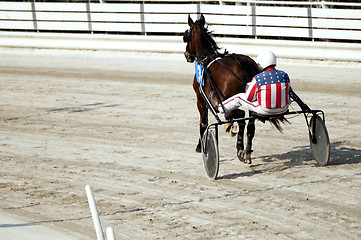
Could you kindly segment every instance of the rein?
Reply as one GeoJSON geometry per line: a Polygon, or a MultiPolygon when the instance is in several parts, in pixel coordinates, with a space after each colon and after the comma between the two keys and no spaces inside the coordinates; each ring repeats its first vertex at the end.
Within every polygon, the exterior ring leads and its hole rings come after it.
{"type": "MultiPolygon", "coordinates": [[[[201,63],[204,64],[204,70],[207,76],[212,89],[214,92],[218,100],[221,101],[220,95],[224,98],[225,98],[224,94],[220,91],[219,87],[215,84],[213,79],[210,73],[209,72],[209,68],[213,63],[217,63],[221,64],[224,68],[232,73],[238,80],[242,82],[245,87],[247,83],[242,79],[241,79],[239,75],[238,75],[223,63],[220,61],[224,56],[228,56],[227,55],[223,55],[222,57],[218,55],[218,56],[213,59],[207,64],[201,63]]],[[[241,65],[238,58],[233,54],[231,56],[236,59],[237,62],[240,67],[241,67],[241,65]]],[[[225,105],[221,104],[222,107],[224,112],[225,112],[225,118],[228,119],[228,117],[229,117],[224,108],[224,106],[225,105]]],[[[200,87],[201,89],[201,85],[200,83],[200,87]]],[[[204,98],[207,96],[203,96],[204,98]]]]}
{"type": "Polygon", "coordinates": [[[206,66],[205,67],[205,71],[208,77],[210,83],[213,90],[216,94],[217,97],[220,101],[219,95],[218,97],[218,92],[224,99],[225,97],[223,93],[222,93],[218,87],[218,86],[213,83],[214,82],[213,79],[210,74],[208,70],[211,65],[216,62],[218,62],[218,60],[222,59],[222,57],[218,57],[214,59],[206,66]]]}
{"type": "MultiPolygon", "coordinates": [[[[222,57],[218,56],[209,62],[205,67],[206,68],[208,72],[208,68],[214,63],[218,63],[224,67],[224,68],[230,72],[245,86],[246,86],[247,82],[241,78],[240,77],[240,76],[233,71],[223,63],[220,60],[225,56],[227,56],[228,55],[223,55],[222,57]]],[[[228,56],[230,56],[232,56],[237,62],[240,67],[241,67],[241,63],[240,63],[238,58],[233,54],[232,54],[228,56]]],[[[224,96],[219,90],[217,86],[217,89],[221,94],[223,98],[224,96]]],[[[207,75],[209,75],[208,73],[207,75]]]]}
{"type": "MultiPolygon", "coordinates": [[[[213,78],[212,78],[210,73],[209,73],[208,69],[212,64],[222,58],[220,57],[218,57],[210,62],[207,66],[204,66],[204,70],[208,78],[209,84],[210,82],[211,87],[215,94],[218,100],[220,101],[219,93],[220,94],[224,99],[225,97],[216,84],[214,84],[213,78]]],[[[204,99],[207,104],[209,104],[209,101],[207,97],[204,93],[202,89],[202,85],[200,83],[200,92],[201,92],[204,99]]],[[[221,102],[221,105],[225,114],[225,118],[228,119],[229,117],[225,110],[224,106],[221,102]]],[[[217,115],[214,111],[212,107],[211,110],[218,121],[220,121],[217,115]]]]}
{"type": "MultiPolygon", "coordinates": [[[[231,72],[239,81],[241,81],[244,86],[246,86],[247,82],[240,78],[240,76],[238,75],[223,63],[219,61],[216,62],[220,64],[224,67],[224,68],[231,72]]],[[[234,58],[235,58],[239,66],[241,67],[241,65],[237,57],[233,55],[230,55],[234,58]]]]}

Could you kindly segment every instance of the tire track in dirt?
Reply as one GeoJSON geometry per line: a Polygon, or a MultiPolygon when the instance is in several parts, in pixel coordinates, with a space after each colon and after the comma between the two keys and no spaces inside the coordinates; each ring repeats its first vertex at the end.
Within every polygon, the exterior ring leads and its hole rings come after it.
{"type": "MultiPolygon", "coordinates": [[[[361,237],[359,230],[361,213],[358,207],[360,176],[359,144],[361,140],[357,133],[360,124],[357,120],[360,98],[352,94],[343,98],[341,94],[334,94],[341,86],[335,82],[315,95],[316,90],[307,88],[309,79],[296,80],[302,85],[300,93],[314,108],[324,108],[331,141],[332,157],[330,165],[324,168],[316,167],[309,150],[307,132],[303,119],[294,118],[282,135],[266,124],[257,123],[256,136],[254,143],[254,164],[249,167],[240,163],[234,156],[235,139],[220,133],[221,163],[219,181],[208,181],[203,170],[201,155],[195,153],[194,149],[198,136],[198,117],[191,85],[192,75],[186,72],[173,75],[175,84],[167,74],[160,77],[157,71],[135,74],[132,69],[115,69],[122,65],[127,66],[126,60],[103,70],[95,65],[115,60],[101,57],[102,63],[84,64],[81,56],[77,58],[77,65],[67,58],[52,58],[52,63],[74,65],[68,70],[64,67],[58,71],[47,71],[58,68],[45,61],[43,71],[36,71],[40,62],[33,61],[37,67],[31,67],[17,73],[15,68],[0,77],[4,86],[0,88],[0,136],[1,144],[0,199],[3,212],[27,217],[25,224],[47,225],[72,232],[80,239],[88,239],[94,235],[84,188],[88,183],[92,186],[103,226],[113,226],[118,239],[238,239],[242,238],[313,239],[356,239],[361,237]]],[[[22,67],[32,63],[18,62],[22,67]]],[[[356,84],[353,91],[359,88],[356,84]]]]}

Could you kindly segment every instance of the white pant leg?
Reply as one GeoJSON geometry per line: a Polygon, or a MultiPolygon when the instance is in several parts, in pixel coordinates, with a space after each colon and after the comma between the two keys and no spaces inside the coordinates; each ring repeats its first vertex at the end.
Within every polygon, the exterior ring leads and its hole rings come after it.
{"type": "MultiPolygon", "coordinates": [[[[253,109],[257,108],[258,106],[258,102],[249,102],[246,98],[246,94],[244,93],[239,93],[224,101],[222,103],[226,111],[226,112],[234,110],[242,106],[247,109],[254,111],[253,109]]],[[[219,106],[218,111],[219,109],[219,112],[223,113],[223,109],[222,106],[219,106]]]]}
{"type": "MultiPolygon", "coordinates": [[[[258,101],[250,102],[246,99],[246,94],[244,93],[239,93],[226,100],[222,102],[226,111],[226,112],[234,110],[242,106],[245,110],[249,110],[263,115],[270,115],[281,114],[287,111],[288,109],[288,105],[285,106],[281,108],[275,109],[266,109],[261,107],[258,103],[258,101]]],[[[223,113],[223,109],[222,106],[219,106],[218,109],[220,113],[223,113]]]]}
{"type": "Polygon", "coordinates": [[[242,98],[240,98],[241,100],[242,107],[246,109],[257,113],[263,115],[273,115],[285,113],[288,109],[289,106],[287,105],[281,108],[271,109],[264,108],[258,104],[258,101],[252,102],[250,102],[246,100],[242,100],[242,98]]]}
{"type": "MultiPolygon", "coordinates": [[[[223,105],[226,112],[231,111],[235,109],[236,109],[241,106],[241,103],[240,96],[242,93],[238,94],[237,94],[229,98],[222,102],[222,106],[223,105]]],[[[221,104],[218,108],[219,112],[223,113],[224,112],[222,107],[221,104]]]]}

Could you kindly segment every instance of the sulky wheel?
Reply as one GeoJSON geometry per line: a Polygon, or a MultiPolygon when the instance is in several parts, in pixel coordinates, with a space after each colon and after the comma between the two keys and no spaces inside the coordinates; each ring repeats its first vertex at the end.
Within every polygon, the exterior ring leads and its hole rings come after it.
{"type": "Polygon", "coordinates": [[[320,116],[316,115],[314,115],[311,119],[310,124],[311,133],[309,135],[311,151],[315,159],[320,166],[324,166],[328,163],[330,155],[330,147],[328,133],[324,122],[320,116]],[[312,137],[311,131],[314,135],[312,137]]]}
{"type": "Polygon", "coordinates": [[[217,176],[219,168],[219,157],[217,139],[215,134],[213,130],[209,130],[204,133],[203,138],[203,149],[202,153],[204,166],[206,173],[209,179],[214,180],[218,177],[217,176]]]}

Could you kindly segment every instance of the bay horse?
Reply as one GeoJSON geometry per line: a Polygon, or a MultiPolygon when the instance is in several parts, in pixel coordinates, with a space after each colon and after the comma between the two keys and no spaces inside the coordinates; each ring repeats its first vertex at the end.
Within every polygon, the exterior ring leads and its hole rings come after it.
{"type": "MultiPolygon", "coordinates": [[[[186,44],[185,59],[190,63],[196,61],[202,64],[208,68],[209,76],[205,74],[204,79],[204,91],[206,96],[210,96],[212,89],[209,77],[214,85],[216,90],[216,94],[221,101],[241,92],[245,92],[246,84],[251,81],[254,76],[260,72],[260,70],[256,62],[248,56],[240,54],[229,54],[226,52],[222,54],[219,52],[219,48],[205,25],[205,19],[202,13],[200,18],[194,22],[189,14],[188,19],[189,30],[185,31],[183,39],[186,44]]],[[[236,148],[238,158],[243,162],[251,163],[252,141],[255,134],[255,119],[250,119],[247,125],[247,144],[244,151],[244,132],[246,124],[245,120],[237,122],[239,126],[238,128],[236,148]]],[[[200,137],[195,151],[201,152],[201,139],[208,125],[208,109],[199,89],[199,85],[195,74],[193,82],[193,88],[196,94],[197,102],[197,106],[200,116],[200,137]]],[[[245,111],[238,109],[226,114],[230,119],[241,118],[245,117],[245,111]]]]}

